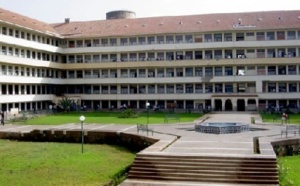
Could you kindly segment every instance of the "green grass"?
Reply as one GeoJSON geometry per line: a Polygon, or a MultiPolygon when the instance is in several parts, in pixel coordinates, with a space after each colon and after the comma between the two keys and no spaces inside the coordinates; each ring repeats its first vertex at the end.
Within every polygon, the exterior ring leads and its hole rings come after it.
{"type": "MultiPolygon", "coordinates": [[[[138,124],[136,123],[147,124],[147,113],[145,112],[138,113],[138,117],[134,118],[119,118],[121,112],[83,112],[81,113],[77,112],[72,113],[65,113],[46,116],[37,117],[35,118],[29,119],[27,123],[31,125],[57,125],[69,123],[80,123],[79,118],[82,115],[84,115],[86,119],[84,123],[88,123],[111,124],[138,124]]],[[[155,124],[164,123],[164,117],[167,113],[158,113],[150,112],[148,118],[149,116],[149,124],[155,124]]],[[[203,115],[199,113],[179,113],[180,122],[191,122],[203,115]]],[[[176,121],[169,121],[172,122],[178,122],[176,121]]]]}
{"type": "Polygon", "coordinates": [[[81,153],[81,144],[50,143],[16,142],[12,141],[0,140],[0,185],[6,185],[43,186],[54,185],[75,186],[103,185],[109,182],[115,174],[123,170],[133,162],[135,155],[124,148],[115,146],[101,145],[84,145],[84,154],[81,153]]]}
{"type": "MultiPolygon", "coordinates": [[[[263,122],[274,123],[281,123],[281,115],[271,114],[261,114],[261,115],[263,122]],[[272,119],[275,117],[275,120],[272,119]]],[[[300,114],[288,114],[289,120],[291,125],[292,124],[300,124],[300,114]]]]}
{"type": "Polygon", "coordinates": [[[279,170],[280,174],[280,185],[283,186],[299,186],[300,184],[300,176],[299,178],[300,170],[300,155],[290,156],[280,157],[278,158],[278,162],[280,166],[279,170]]]}

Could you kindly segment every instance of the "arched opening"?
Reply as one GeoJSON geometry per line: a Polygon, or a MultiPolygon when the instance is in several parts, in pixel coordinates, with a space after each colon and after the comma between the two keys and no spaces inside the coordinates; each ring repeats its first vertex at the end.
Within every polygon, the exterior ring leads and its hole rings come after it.
{"type": "Polygon", "coordinates": [[[232,101],[229,99],[228,98],[225,102],[225,111],[232,111],[233,109],[232,101]]]}
{"type": "Polygon", "coordinates": [[[256,100],[254,99],[249,99],[247,102],[247,110],[250,111],[256,111],[257,109],[256,104],[256,100]]]}
{"type": "Polygon", "coordinates": [[[237,111],[245,111],[245,100],[243,99],[238,99],[237,102],[237,111]]]}
{"type": "Polygon", "coordinates": [[[222,100],[220,99],[216,99],[215,102],[215,111],[222,111],[222,100]]]}

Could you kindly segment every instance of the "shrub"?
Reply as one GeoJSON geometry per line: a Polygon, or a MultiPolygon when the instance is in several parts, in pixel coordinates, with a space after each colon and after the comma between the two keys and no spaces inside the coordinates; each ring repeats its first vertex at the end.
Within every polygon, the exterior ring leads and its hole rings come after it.
{"type": "Polygon", "coordinates": [[[120,114],[119,118],[136,118],[137,116],[135,112],[131,109],[125,109],[122,113],[121,111],[121,116],[120,114]]]}

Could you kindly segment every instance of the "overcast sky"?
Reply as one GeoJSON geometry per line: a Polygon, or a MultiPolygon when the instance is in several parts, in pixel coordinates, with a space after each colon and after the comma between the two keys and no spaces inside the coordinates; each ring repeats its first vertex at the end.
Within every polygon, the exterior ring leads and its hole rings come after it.
{"type": "Polygon", "coordinates": [[[73,21],[100,20],[104,20],[107,12],[115,10],[130,10],[135,12],[137,18],[145,17],[162,16],[185,15],[213,13],[236,12],[263,11],[278,10],[300,10],[300,0],[288,0],[284,1],[276,0],[0,0],[0,7],[17,13],[49,23],[63,22],[65,18],[69,18],[73,21]]]}

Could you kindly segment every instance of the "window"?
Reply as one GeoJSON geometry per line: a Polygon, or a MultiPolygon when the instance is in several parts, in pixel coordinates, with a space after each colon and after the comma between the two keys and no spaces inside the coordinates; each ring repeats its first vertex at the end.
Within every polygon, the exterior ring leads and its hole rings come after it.
{"type": "Polygon", "coordinates": [[[164,36],[157,36],[157,43],[160,44],[164,44],[164,36]]]}
{"type": "Polygon", "coordinates": [[[215,74],[213,75],[218,76],[223,76],[222,69],[222,67],[214,67],[215,69],[215,74]]]}
{"type": "Polygon", "coordinates": [[[267,40],[275,40],[275,33],[273,32],[267,32],[267,40]]]}
{"type": "Polygon", "coordinates": [[[115,38],[110,38],[110,46],[116,46],[117,44],[117,39],[115,38]]]}
{"type": "Polygon", "coordinates": [[[195,76],[198,76],[202,77],[203,75],[202,67],[196,67],[195,70],[195,76]]]}
{"type": "Polygon", "coordinates": [[[147,38],[148,40],[148,44],[155,44],[155,37],[151,36],[147,38]]]}
{"type": "Polygon", "coordinates": [[[233,84],[225,84],[225,93],[233,93],[233,84]]]}
{"type": "Polygon", "coordinates": [[[202,35],[203,34],[197,34],[199,35],[195,35],[195,43],[202,43],[203,40],[202,35]]]}
{"type": "Polygon", "coordinates": [[[211,83],[207,83],[206,85],[205,83],[205,93],[212,93],[213,91],[213,87],[211,83]]]}
{"type": "Polygon", "coordinates": [[[284,40],[285,38],[285,32],[283,31],[278,31],[277,34],[277,40],[284,40]]]}
{"type": "Polygon", "coordinates": [[[185,76],[188,77],[193,77],[193,68],[189,67],[191,68],[185,68],[185,76]]]}
{"type": "Polygon", "coordinates": [[[93,46],[96,47],[100,46],[100,42],[99,39],[94,39],[93,42],[93,46]]]}
{"type": "Polygon", "coordinates": [[[167,93],[174,93],[174,85],[167,85],[167,93]]]}
{"type": "Polygon", "coordinates": [[[245,39],[244,33],[237,33],[236,36],[236,41],[244,41],[245,39]]]}
{"type": "Polygon", "coordinates": [[[276,75],[276,66],[268,66],[268,75],[276,75]]]}
{"type": "Polygon", "coordinates": [[[287,38],[288,40],[292,40],[296,39],[296,32],[294,31],[288,31],[287,34],[287,38]]]}
{"type": "Polygon", "coordinates": [[[176,87],[176,93],[179,94],[183,94],[183,85],[181,84],[177,84],[176,87]]]}
{"type": "Polygon", "coordinates": [[[203,93],[203,85],[201,84],[197,84],[196,83],[195,88],[196,93],[203,93]]]}
{"type": "Polygon", "coordinates": [[[185,35],[185,42],[188,43],[193,43],[193,36],[191,35],[185,35]]]}
{"type": "Polygon", "coordinates": [[[213,76],[213,74],[212,67],[205,67],[205,74],[206,78],[208,76],[213,76]]]}
{"type": "Polygon", "coordinates": [[[224,40],[227,41],[232,41],[232,33],[225,33],[224,36],[224,40]]]}
{"type": "Polygon", "coordinates": [[[287,92],[287,88],[286,83],[280,83],[278,84],[279,92],[287,92]]]}
{"type": "Polygon", "coordinates": [[[128,45],[128,39],[126,38],[121,38],[120,42],[122,46],[128,45]]]}
{"type": "Polygon", "coordinates": [[[276,83],[268,83],[268,92],[276,92],[276,83]]]}
{"type": "Polygon", "coordinates": [[[167,35],[166,38],[166,42],[167,44],[171,44],[174,43],[174,37],[171,35],[167,35]]]}
{"type": "Polygon", "coordinates": [[[181,35],[177,35],[175,36],[176,42],[177,43],[183,43],[183,36],[181,35]]]}
{"type": "Polygon", "coordinates": [[[288,84],[289,92],[297,92],[297,83],[290,83],[288,84]]]}
{"type": "Polygon", "coordinates": [[[265,33],[263,32],[257,32],[256,35],[256,39],[257,41],[261,41],[265,40],[265,33]]]}
{"type": "Polygon", "coordinates": [[[186,84],[185,89],[185,93],[189,93],[187,94],[191,93],[195,93],[194,92],[193,84],[186,84]]]}
{"type": "Polygon", "coordinates": [[[214,35],[214,41],[217,42],[222,42],[222,34],[221,33],[217,33],[215,34],[214,35]]]}
{"type": "Polygon", "coordinates": [[[205,41],[206,42],[212,42],[213,41],[212,38],[212,34],[206,34],[204,35],[205,41]]]}
{"type": "Polygon", "coordinates": [[[133,37],[135,38],[129,38],[130,45],[137,45],[137,38],[133,37]]]}
{"type": "Polygon", "coordinates": [[[222,50],[215,50],[214,53],[214,58],[218,60],[218,59],[222,59],[222,50]]]}
{"type": "Polygon", "coordinates": [[[296,65],[289,65],[288,68],[288,74],[291,75],[296,75],[297,74],[296,69],[296,65]]]}
{"type": "Polygon", "coordinates": [[[257,57],[258,58],[265,58],[265,49],[257,49],[257,55],[256,53],[257,57]]]}
{"type": "Polygon", "coordinates": [[[6,27],[2,27],[2,33],[3,35],[7,35],[7,28],[6,27]]]}
{"type": "Polygon", "coordinates": [[[278,66],[278,73],[276,74],[281,75],[286,75],[286,66],[278,66]]]}
{"type": "Polygon", "coordinates": [[[223,87],[222,83],[216,83],[215,86],[215,93],[222,93],[223,91],[223,87]]]}
{"type": "MultiPolygon", "coordinates": [[[[101,46],[108,46],[108,39],[107,38],[103,38],[102,40],[101,38],[101,46]]],[[[122,45],[122,44],[121,43],[121,45],[122,45]]]]}
{"type": "Polygon", "coordinates": [[[225,67],[225,76],[232,76],[233,74],[233,68],[231,67],[225,67]]]}
{"type": "Polygon", "coordinates": [[[146,40],[145,37],[139,37],[138,39],[138,43],[139,45],[143,45],[146,44],[146,40]]]}

